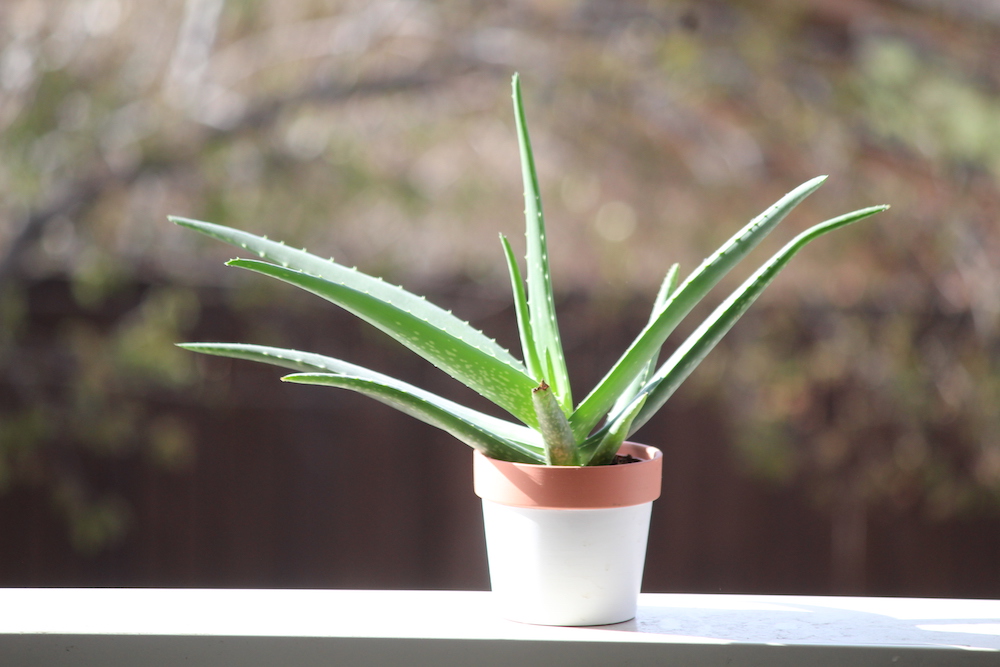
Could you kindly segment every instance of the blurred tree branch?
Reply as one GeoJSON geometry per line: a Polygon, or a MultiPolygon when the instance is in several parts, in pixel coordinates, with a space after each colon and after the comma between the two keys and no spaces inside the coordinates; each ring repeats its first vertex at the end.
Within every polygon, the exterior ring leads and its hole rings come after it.
{"type": "Polygon", "coordinates": [[[180,149],[172,147],[169,139],[163,140],[163,145],[145,152],[137,162],[117,170],[104,164],[97,175],[89,173],[59,187],[64,191],[54,197],[50,203],[12,223],[12,228],[18,230],[0,258],[0,280],[16,273],[18,260],[29,246],[42,236],[45,225],[55,218],[69,216],[72,220],[75,213],[90,206],[112,185],[131,185],[145,174],[170,172],[195,162],[209,145],[230,141],[243,134],[262,129],[274,123],[281,113],[305,104],[335,105],[350,99],[379,96],[402,92],[424,93],[452,82],[457,78],[470,73],[502,75],[508,70],[472,60],[450,57],[420,64],[408,73],[350,81],[326,81],[313,84],[292,93],[256,101],[225,128],[206,128],[197,134],[197,139],[180,149]]]}

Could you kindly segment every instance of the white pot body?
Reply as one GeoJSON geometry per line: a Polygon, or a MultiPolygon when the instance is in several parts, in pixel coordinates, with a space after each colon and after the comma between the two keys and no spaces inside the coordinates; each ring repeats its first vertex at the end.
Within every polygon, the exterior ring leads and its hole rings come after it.
{"type": "Polygon", "coordinates": [[[504,505],[483,499],[483,508],[490,575],[494,599],[502,615],[508,619],[534,624],[576,626],[618,623],[635,617],[643,570],[652,502],[629,506],[600,509],[540,509],[504,505]]]}

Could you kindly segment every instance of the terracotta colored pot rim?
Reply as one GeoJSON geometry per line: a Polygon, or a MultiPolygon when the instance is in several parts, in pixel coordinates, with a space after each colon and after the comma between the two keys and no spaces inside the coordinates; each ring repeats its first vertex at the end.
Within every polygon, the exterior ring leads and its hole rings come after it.
{"type": "Polygon", "coordinates": [[[621,455],[630,454],[642,461],[620,465],[572,467],[517,463],[495,460],[474,451],[474,492],[483,499],[510,506],[545,509],[599,509],[631,506],[653,501],[660,495],[662,470],[662,453],[654,447],[627,442],[618,450],[621,455]]]}

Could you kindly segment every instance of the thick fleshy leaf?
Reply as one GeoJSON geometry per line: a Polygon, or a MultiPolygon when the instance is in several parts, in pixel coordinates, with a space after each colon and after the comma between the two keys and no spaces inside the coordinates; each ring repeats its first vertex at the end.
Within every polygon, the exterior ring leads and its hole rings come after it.
{"type": "MultiPolygon", "coordinates": [[[[660,352],[659,347],[650,358],[640,372],[623,392],[619,395],[609,414],[619,414],[631,403],[641,389],[652,375],[655,370],[660,352]]],[[[675,263],[670,268],[654,300],[649,322],[654,322],[667,303],[676,286],[676,282],[679,269],[679,265],[675,263]]]]}
{"type": "Polygon", "coordinates": [[[640,393],[648,396],[648,400],[631,425],[630,433],[638,429],[656,412],[729,330],[794,255],[811,241],[829,232],[886,210],[889,206],[875,206],[845,214],[819,224],[798,235],[770,259],[725,300],[686,340],[657,371],[640,393]]]}
{"type": "Polygon", "coordinates": [[[675,327],[728,272],[755,247],[791,210],[822,184],[826,177],[822,176],[813,179],[796,188],[754,219],[701,264],[670,297],[658,316],[644,329],[603,379],[581,403],[569,418],[578,441],[583,439],[606,414],[647,362],[656,354],[675,327]]]}
{"type": "Polygon", "coordinates": [[[272,263],[350,287],[411,313],[436,328],[518,369],[523,370],[522,364],[506,350],[480,331],[443,309],[425,299],[402,288],[341,264],[257,235],[220,225],[172,216],[170,220],[176,224],[202,233],[237,247],[247,250],[272,263]]]}
{"type": "Polygon", "coordinates": [[[546,383],[542,382],[539,386],[534,389],[532,395],[545,450],[545,462],[550,465],[569,466],[580,465],[577,445],[567,419],[551,389],[546,383]]]}
{"type": "Polygon", "coordinates": [[[532,332],[527,302],[523,280],[512,249],[508,240],[501,235],[501,239],[510,276],[515,307],[515,311],[525,364],[529,374],[538,382],[542,381],[541,367],[538,357],[532,332]]]}
{"type": "Polygon", "coordinates": [[[392,385],[385,384],[371,379],[337,374],[313,373],[287,375],[282,379],[289,382],[337,387],[361,393],[445,431],[491,458],[528,463],[543,463],[538,454],[520,444],[505,439],[441,407],[437,404],[392,385]]]}
{"type": "Polygon", "coordinates": [[[634,419],[639,414],[647,399],[647,395],[641,395],[623,410],[610,424],[593,453],[587,461],[586,465],[607,465],[611,463],[627,437],[634,419]]]}
{"type": "Polygon", "coordinates": [[[507,411],[526,424],[533,426],[537,424],[530,392],[537,385],[526,373],[520,363],[514,366],[471,344],[446,332],[420,316],[370,294],[343,284],[258,260],[236,259],[227,264],[250,270],[279,279],[323,297],[363,319],[507,411]]]}
{"type": "Polygon", "coordinates": [[[411,394],[485,430],[504,438],[519,443],[541,455],[543,450],[541,436],[534,429],[485,414],[449,400],[405,382],[370,369],[335,358],[302,351],[249,344],[231,343],[183,343],[179,347],[200,353],[259,362],[302,372],[326,372],[358,377],[381,383],[411,394]]]}
{"type": "Polygon", "coordinates": [[[568,416],[572,410],[572,395],[557,322],[549,267],[546,234],[537,177],[530,140],[526,123],[518,76],[516,73],[512,81],[514,107],[521,161],[524,189],[527,255],[527,289],[531,328],[537,358],[542,365],[542,377],[538,379],[550,385],[563,412],[568,416]]]}

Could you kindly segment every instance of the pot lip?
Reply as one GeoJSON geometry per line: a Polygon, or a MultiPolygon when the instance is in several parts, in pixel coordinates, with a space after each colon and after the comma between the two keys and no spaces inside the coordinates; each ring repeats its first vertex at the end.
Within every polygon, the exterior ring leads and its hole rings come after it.
{"type": "Polygon", "coordinates": [[[477,495],[485,500],[513,507],[545,509],[602,509],[631,506],[653,501],[660,495],[663,457],[658,448],[626,441],[618,452],[622,454],[630,454],[642,460],[630,464],[601,466],[557,466],[508,462],[489,458],[478,451],[474,452],[474,488],[477,495]]]}

